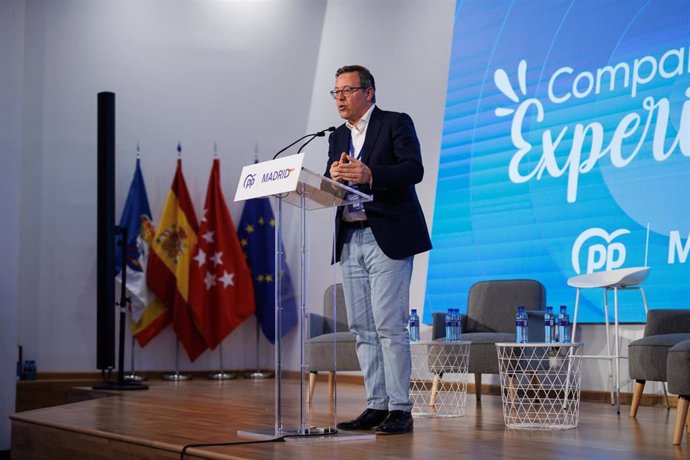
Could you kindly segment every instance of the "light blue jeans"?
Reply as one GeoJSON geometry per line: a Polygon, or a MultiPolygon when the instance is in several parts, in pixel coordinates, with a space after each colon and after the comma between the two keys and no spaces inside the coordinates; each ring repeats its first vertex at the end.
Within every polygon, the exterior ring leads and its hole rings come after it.
{"type": "Polygon", "coordinates": [[[370,228],[360,229],[346,229],[346,240],[341,256],[341,265],[347,314],[350,330],[356,335],[356,350],[365,381],[367,407],[372,409],[412,411],[412,404],[409,395],[409,385],[411,370],[410,342],[407,326],[409,315],[409,290],[412,271],[413,256],[400,260],[391,259],[384,254],[376,242],[370,228]]]}

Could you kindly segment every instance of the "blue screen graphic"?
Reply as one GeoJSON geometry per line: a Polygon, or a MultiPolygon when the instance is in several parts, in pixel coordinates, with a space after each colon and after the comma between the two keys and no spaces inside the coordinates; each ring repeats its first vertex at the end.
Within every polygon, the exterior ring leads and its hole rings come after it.
{"type": "MultiPolygon", "coordinates": [[[[690,308],[690,294],[690,192],[690,9],[686,1],[532,1],[494,2],[458,0],[456,12],[432,236],[434,248],[430,255],[423,322],[431,323],[431,313],[453,307],[465,310],[469,288],[474,282],[495,279],[533,278],[546,285],[548,305],[573,307],[576,291],[566,283],[570,277],[586,273],[640,266],[652,267],[643,286],[650,308],[690,308]]],[[[603,289],[583,289],[577,322],[603,323],[603,289]]],[[[620,322],[644,322],[645,314],[638,291],[626,291],[619,294],[620,322]]]]}

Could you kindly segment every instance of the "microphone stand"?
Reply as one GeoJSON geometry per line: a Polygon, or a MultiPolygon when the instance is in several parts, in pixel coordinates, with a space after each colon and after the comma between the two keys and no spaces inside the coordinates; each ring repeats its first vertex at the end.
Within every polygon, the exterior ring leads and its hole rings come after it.
{"type": "Polygon", "coordinates": [[[303,148],[316,137],[324,137],[326,132],[331,132],[335,131],[335,127],[332,126],[330,127],[318,132],[305,135],[301,137],[287,146],[280,150],[274,155],[272,159],[275,159],[282,153],[299,142],[307,138],[311,138],[301,146],[298,152],[299,154],[303,148]]]}
{"type": "Polygon", "coordinates": [[[298,150],[297,154],[301,153],[305,146],[307,145],[315,139],[317,138],[315,137],[322,137],[326,134],[322,132],[320,133],[316,133],[316,135],[312,137],[303,144],[302,145],[298,150]]]}
{"type": "Polygon", "coordinates": [[[100,385],[94,385],[92,389],[119,390],[141,390],[148,389],[148,386],[135,381],[129,381],[125,378],[124,361],[125,346],[124,344],[126,312],[129,301],[126,290],[126,273],[127,251],[126,251],[128,235],[127,227],[115,226],[115,234],[122,235],[119,242],[121,249],[121,290],[119,304],[120,308],[118,360],[118,378],[117,382],[108,381],[100,385]]]}

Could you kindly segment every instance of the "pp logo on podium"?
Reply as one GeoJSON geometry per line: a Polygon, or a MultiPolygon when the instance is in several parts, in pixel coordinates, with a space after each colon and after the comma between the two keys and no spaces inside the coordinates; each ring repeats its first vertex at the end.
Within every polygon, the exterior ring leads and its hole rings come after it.
{"type": "Polygon", "coordinates": [[[254,184],[256,179],[256,174],[248,174],[245,178],[243,182],[243,186],[246,190],[247,189],[251,188],[254,184]]]}
{"type": "Polygon", "coordinates": [[[622,242],[613,241],[622,235],[631,233],[626,229],[618,229],[609,234],[605,229],[595,227],[586,230],[578,236],[573,245],[571,255],[572,265],[575,272],[581,275],[580,259],[581,253],[586,249],[586,262],[585,273],[591,273],[600,269],[611,270],[619,268],[624,264],[626,257],[626,248],[622,242]]]}

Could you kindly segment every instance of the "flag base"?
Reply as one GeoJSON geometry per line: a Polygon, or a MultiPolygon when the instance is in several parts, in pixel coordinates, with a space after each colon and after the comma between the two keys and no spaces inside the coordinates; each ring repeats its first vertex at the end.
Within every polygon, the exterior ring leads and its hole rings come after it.
{"type": "Polygon", "coordinates": [[[148,377],[145,375],[132,372],[133,373],[126,374],[124,377],[126,381],[131,382],[138,382],[147,381],[148,377]]]}
{"type": "Polygon", "coordinates": [[[162,379],[165,381],[184,381],[192,379],[191,375],[187,374],[182,374],[179,372],[174,372],[176,373],[164,374],[162,375],[162,379]]]}
{"type": "Polygon", "coordinates": [[[255,369],[257,370],[248,371],[244,373],[244,379],[268,379],[274,377],[274,372],[270,370],[255,369]]]}
{"type": "Polygon", "coordinates": [[[207,375],[207,380],[231,380],[236,378],[237,374],[234,372],[229,372],[219,371],[221,372],[211,373],[207,375]]]}

